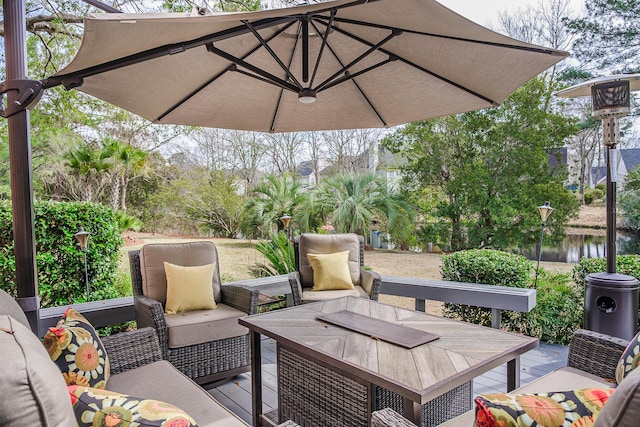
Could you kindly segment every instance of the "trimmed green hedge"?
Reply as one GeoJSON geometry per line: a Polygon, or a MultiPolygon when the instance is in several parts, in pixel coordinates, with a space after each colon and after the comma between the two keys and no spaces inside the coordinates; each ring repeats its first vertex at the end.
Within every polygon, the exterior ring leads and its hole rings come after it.
{"type": "MultiPolygon", "coordinates": [[[[551,274],[541,269],[539,273],[536,306],[530,313],[503,311],[501,321],[502,329],[537,337],[546,341],[567,344],[575,330],[581,326],[583,315],[583,292],[571,280],[568,274],[551,274]]],[[[526,288],[533,288],[534,263],[522,256],[494,250],[464,250],[443,257],[441,273],[444,280],[526,288]]],[[[491,309],[447,303],[442,311],[445,316],[456,318],[469,322],[489,326],[491,322],[491,309]]]]}
{"type": "MultiPolygon", "coordinates": [[[[91,292],[89,300],[98,300],[114,298],[121,296],[114,286],[117,270],[120,260],[119,249],[123,243],[118,230],[118,224],[113,211],[108,207],[98,204],[82,202],[78,203],[45,201],[34,203],[34,212],[37,272],[41,307],[57,306],[86,301],[84,266],[84,257],[77,245],[74,235],[80,227],[92,233],[89,240],[87,255],[88,274],[91,292]]],[[[12,212],[10,201],[0,201],[0,287],[16,297],[15,274],[15,260],[13,250],[12,212]]]]}
{"type": "MultiPolygon", "coordinates": [[[[585,281],[588,274],[602,272],[606,272],[606,258],[582,258],[572,271],[573,278],[575,282],[581,289],[584,294],[585,285],[586,285],[585,281]]],[[[620,274],[628,275],[640,280],[640,255],[618,255],[616,258],[616,272],[620,274]]]]}
{"type": "MultiPolygon", "coordinates": [[[[518,287],[522,288],[527,287],[532,265],[525,257],[495,250],[483,249],[473,249],[456,252],[442,257],[441,277],[445,280],[473,283],[479,283],[492,285],[518,287]]],[[[459,318],[467,322],[491,326],[491,309],[450,303],[444,303],[443,314],[448,317],[459,318]]]]}

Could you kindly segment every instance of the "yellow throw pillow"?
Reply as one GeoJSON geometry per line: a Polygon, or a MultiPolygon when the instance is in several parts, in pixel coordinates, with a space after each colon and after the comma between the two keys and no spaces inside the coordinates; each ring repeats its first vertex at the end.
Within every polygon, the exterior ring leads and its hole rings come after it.
{"type": "Polygon", "coordinates": [[[349,251],[327,254],[306,254],[309,260],[313,271],[313,277],[314,285],[312,291],[335,290],[345,290],[354,289],[348,265],[349,251]]]}
{"type": "Polygon", "coordinates": [[[215,263],[201,266],[192,266],[190,267],[180,266],[164,262],[164,266],[167,280],[167,292],[165,314],[174,314],[180,312],[198,310],[215,309],[216,305],[213,294],[212,283],[215,267],[215,263]]]}

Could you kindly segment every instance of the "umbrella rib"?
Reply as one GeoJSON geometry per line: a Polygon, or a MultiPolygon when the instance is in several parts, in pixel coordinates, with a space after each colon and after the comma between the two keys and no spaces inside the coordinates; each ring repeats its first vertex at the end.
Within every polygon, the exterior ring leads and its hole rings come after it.
{"type": "Polygon", "coordinates": [[[247,69],[264,78],[270,80],[275,84],[283,88],[291,91],[297,93],[299,92],[300,88],[276,76],[253,65],[222,50],[217,48],[211,43],[207,45],[207,50],[237,65],[247,69]]]}
{"type": "MultiPolygon", "coordinates": [[[[358,83],[354,79],[350,79],[350,80],[363,97],[374,113],[378,118],[384,127],[388,127],[386,122],[365,93],[358,83]]],[[[340,59],[334,50],[327,41],[327,47],[331,53],[332,53],[336,60],[340,65],[340,66],[344,66],[343,62],[340,59]]],[[[329,30],[327,27],[327,31],[329,30]]]]}
{"type": "MultiPolygon", "coordinates": [[[[328,85],[330,84],[332,80],[339,76],[341,74],[346,72],[355,65],[359,62],[379,49],[383,45],[401,33],[394,30],[392,33],[376,44],[372,46],[365,52],[356,58],[348,64],[344,66],[338,71],[321,83],[318,86],[315,90],[316,92],[321,91],[328,85]]],[[[332,87],[336,84],[331,84],[332,87]]]]}
{"type": "MultiPolygon", "coordinates": [[[[496,107],[499,103],[460,84],[453,81],[409,60],[399,56],[381,47],[379,51],[384,53],[399,60],[432,76],[457,88],[489,103],[496,107]]],[[[334,26],[333,29],[359,42],[369,46],[373,46],[372,43],[342,29],[334,26]]]]}
{"type": "MultiPolygon", "coordinates": [[[[322,42],[318,55],[314,68],[314,70],[310,81],[309,86],[312,87],[316,76],[323,53],[327,43],[327,39],[329,34],[328,28],[332,25],[336,12],[336,10],[332,8],[327,31],[326,30],[323,35],[322,42]]],[[[317,32],[320,33],[320,31],[316,25],[311,21],[312,25],[317,32]]]]}
{"type": "Polygon", "coordinates": [[[391,57],[389,58],[369,67],[352,74],[347,71],[344,76],[331,82],[316,90],[317,93],[319,93],[330,88],[349,80],[351,80],[358,76],[387,64],[388,63],[397,60],[397,57],[391,57]]]}
{"type": "MultiPolygon", "coordinates": [[[[271,132],[274,132],[276,120],[279,112],[281,101],[285,90],[281,90],[278,96],[278,99],[274,111],[271,122],[270,129],[271,132]]],[[[298,28],[295,40],[296,40],[290,56],[289,61],[288,67],[290,68],[294,58],[297,49],[300,32],[304,30],[304,26],[299,24],[298,28]]]]}
{"type": "MultiPolygon", "coordinates": [[[[244,25],[240,25],[220,32],[206,35],[189,41],[165,45],[150,49],[89,67],[63,75],[53,76],[41,80],[44,89],[48,89],[62,84],[68,89],[75,88],[81,86],[83,78],[88,77],[154,59],[182,52],[187,50],[247,33],[250,30],[244,25]]],[[[259,29],[299,20],[299,16],[291,16],[268,18],[253,23],[254,27],[259,29]]]]}
{"type": "MultiPolygon", "coordinates": [[[[194,96],[199,92],[222,76],[228,71],[231,71],[227,68],[214,76],[189,94],[158,117],[155,121],[160,121],[169,114],[174,111],[183,104],[194,96]]],[[[269,41],[280,35],[290,27],[297,21],[289,21],[286,25],[271,36],[266,40],[269,41]]],[[[263,45],[258,44],[242,56],[241,59],[245,59],[258,50],[263,45]]]]}
{"type": "Polygon", "coordinates": [[[302,89],[302,86],[290,70],[282,61],[272,49],[264,39],[253,26],[250,22],[246,21],[242,21],[249,29],[272,57],[287,75],[294,83],[298,88],[299,90],[302,89]]]}
{"type": "MultiPolygon", "coordinates": [[[[433,33],[424,32],[413,30],[401,29],[385,25],[372,23],[344,18],[335,17],[335,21],[348,24],[358,25],[389,30],[399,30],[411,34],[427,36],[437,38],[441,38],[445,39],[485,45],[510,49],[521,50],[545,54],[563,56],[567,56],[566,52],[563,52],[548,48],[529,46],[523,46],[505,43],[494,42],[483,40],[479,40],[433,33]]],[[[322,15],[317,18],[326,20],[327,18],[322,15]]]]}

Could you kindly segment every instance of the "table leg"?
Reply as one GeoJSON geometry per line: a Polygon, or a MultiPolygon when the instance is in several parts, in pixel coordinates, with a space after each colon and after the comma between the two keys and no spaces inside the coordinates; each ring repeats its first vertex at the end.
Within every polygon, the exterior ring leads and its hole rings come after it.
{"type": "Polygon", "coordinates": [[[250,330],[251,364],[251,378],[252,382],[251,386],[252,390],[252,414],[253,426],[257,427],[261,425],[262,409],[262,392],[261,369],[261,334],[250,330]]]}
{"type": "Polygon", "coordinates": [[[415,302],[415,311],[427,312],[426,311],[426,307],[425,300],[423,299],[417,299],[416,297],[415,302]]]}
{"type": "Polygon", "coordinates": [[[519,387],[520,385],[520,357],[518,356],[507,363],[507,393],[519,387]]]}
{"type": "Polygon", "coordinates": [[[418,426],[422,424],[420,419],[421,415],[421,411],[422,409],[420,404],[409,399],[403,396],[403,406],[404,412],[403,416],[418,426]]]}

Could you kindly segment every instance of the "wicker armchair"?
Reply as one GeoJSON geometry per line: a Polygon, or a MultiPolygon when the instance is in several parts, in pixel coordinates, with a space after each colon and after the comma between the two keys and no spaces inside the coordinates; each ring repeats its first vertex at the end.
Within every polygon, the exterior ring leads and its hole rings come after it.
{"type": "MultiPolygon", "coordinates": [[[[628,343],[627,340],[583,329],[579,329],[574,332],[569,348],[567,367],[557,370],[514,391],[514,393],[535,393],[562,390],[569,388],[584,388],[606,386],[615,378],[615,372],[617,364],[628,343]]],[[[466,427],[473,424],[475,416],[472,410],[442,424],[442,427],[466,427]]],[[[401,408],[395,407],[395,411],[402,412],[401,408]]],[[[388,416],[400,416],[392,414],[388,416]]]]}
{"type": "Polygon", "coordinates": [[[158,335],[163,359],[168,360],[178,369],[199,383],[203,384],[234,376],[250,369],[250,360],[248,330],[237,323],[237,318],[256,313],[259,291],[240,287],[222,285],[219,278],[218,255],[215,246],[212,242],[192,242],[180,244],[147,244],[140,250],[130,251],[129,256],[137,324],[139,328],[152,327],[158,335]],[[216,310],[201,310],[193,312],[173,314],[165,314],[164,305],[166,301],[166,280],[163,261],[184,266],[195,266],[216,263],[212,285],[217,306],[216,310]]]}
{"type": "Polygon", "coordinates": [[[364,269],[364,237],[354,234],[331,234],[327,235],[304,233],[294,239],[294,252],[296,271],[289,274],[288,278],[292,291],[294,305],[348,296],[355,296],[367,298],[377,301],[381,284],[381,278],[378,273],[364,269]],[[355,290],[339,290],[313,291],[313,271],[306,254],[329,254],[349,250],[349,269],[355,290]]]}

